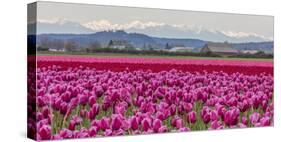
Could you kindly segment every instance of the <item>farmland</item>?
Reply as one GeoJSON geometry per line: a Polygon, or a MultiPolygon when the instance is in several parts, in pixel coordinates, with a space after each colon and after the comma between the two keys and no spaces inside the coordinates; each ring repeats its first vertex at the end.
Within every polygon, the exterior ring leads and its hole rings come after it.
{"type": "Polygon", "coordinates": [[[36,136],[38,140],[75,138],[142,134],[207,130],[254,127],[272,126],[274,113],[273,94],[273,62],[269,60],[239,60],[205,59],[167,58],[114,57],[64,56],[43,56],[37,56],[36,78],[37,76],[36,117],[36,136]]]}

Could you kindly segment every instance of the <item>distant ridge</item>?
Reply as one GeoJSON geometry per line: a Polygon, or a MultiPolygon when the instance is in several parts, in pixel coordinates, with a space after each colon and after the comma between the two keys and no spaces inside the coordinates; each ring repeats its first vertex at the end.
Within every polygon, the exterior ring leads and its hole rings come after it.
{"type": "MultiPolygon", "coordinates": [[[[94,42],[98,42],[102,44],[100,45],[107,46],[110,40],[125,40],[127,41],[135,47],[138,48],[142,48],[146,46],[149,46],[154,48],[158,48],[160,49],[165,48],[166,44],[168,44],[171,46],[175,46],[190,47],[199,48],[203,47],[206,42],[209,42],[204,40],[196,39],[191,39],[185,38],[187,39],[171,38],[162,38],[149,36],[145,34],[137,33],[128,33],[122,30],[119,30],[115,31],[103,31],[94,33],[86,34],[67,34],[69,33],[63,34],[41,34],[37,36],[37,39],[38,43],[36,44],[40,44],[41,39],[47,38],[50,40],[72,40],[78,43],[79,47],[85,47],[91,43],[94,42]]],[[[248,42],[246,43],[230,43],[232,46],[238,50],[259,50],[263,51],[267,53],[273,53],[273,42],[248,42]]]]}

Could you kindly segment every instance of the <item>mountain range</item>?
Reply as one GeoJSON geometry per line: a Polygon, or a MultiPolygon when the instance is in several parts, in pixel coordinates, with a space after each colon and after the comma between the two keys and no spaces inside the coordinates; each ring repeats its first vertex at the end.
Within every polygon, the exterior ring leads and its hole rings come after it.
{"type": "Polygon", "coordinates": [[[138,33],[148,35],[152,37],[170,38],[187,39],[185,38],[192,39],[200,39],[205,41],[209,41],[222,42],[226,41],[234,43],[255,42],[259,42],[272,41],[272,38],[267,37],[254,33],[250,33],[231,31],[224,31],[212,29],[207,29],[203,27],[197,26],[179,25],[173,24],[175,25],[150,21],[146,22],[136,20],[126,23],[120,24],[112,23],[107,20],[101,20],[82,23],[70,21],[65,19],[61,19],[52,21],[42,20],[38,20],[36,24],[37,28],[37,34],[62,34],[60,33],[69,34],[90,34],[99,32],[104,31],[112,30],[114,31],[119,30],[123,30],[129,33],[138,33]]]}
{"type": "MultiPolygon", "coordinates": [[[[203,40],[199,39],[191,39],[185,38],[187,39],[179,38],[164,38],[148,36],[149,35],[138,33],[129,33],[122,30],[118,30],[116,31],[103,31],[94,33],[86,34],[41,34],[37,35],[37,44],[41,44],[42,40],[47,39],[51,41],[55,41],[59,40],[64,41],[71,40],[76,42],[80,48],[86,47],[90,44],[94,42],[99,42],[102,46],[107,46],[110,40],[123,40],[127,41],[132,45],[135,47],[139,48],[143,48],[145,46],[150,45],[151,47],[158,48],[158,49],[165,48],[166,44],[173,46],[192,47],[196,49],[199,49],[205,45],[208,41],[203,40]]],[[[239,50],[259,50],[263,51],[267,53],[273,53],[273,42],[269,41],[271,42],[256,42],[234,43],[230,43],[234,46],[233,47],[239,50]]]]}

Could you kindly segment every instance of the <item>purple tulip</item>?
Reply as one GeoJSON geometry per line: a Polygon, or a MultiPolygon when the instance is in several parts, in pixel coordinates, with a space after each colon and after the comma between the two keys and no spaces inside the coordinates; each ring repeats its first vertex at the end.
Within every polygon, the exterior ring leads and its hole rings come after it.
{"type": "Polygon", "coordinates": [[[88,102],[89,102],[89,106],[94,106],[92,105],[96,104],[96,97],[94,96],[90,96],[88,102]]]}
{"type": "Polygon", "coordinates": [[[246,125],[242,123],[238,123],[238,127],[241,128],[246,128],[247,126],[246,125]]]}
{"type": "Polygon", "coordinates": [[[109,129],[110,125],[110,119],[106,117],[103,117],[100,121],[100,129],[104,131],[107,129],[109,129]]]}
{"type": "Polygon", "coordinates": [[[231,126],[236,125],[238,122],[238,120],[240,113],[239,109],[235,108],[233,108],[229,110],[225,113],[224,117],[224,121],[226,125],[231,126]]]}
{"type": "Polygon", "coordinates": [[[224,128],[221,122],[216,120],[214,121],[212,121],[210,127],[210,129],[223,129],[224,128]]]}
{"type": "Polygon", "coordinates": [[[51,134],[51,127],[47,125],[43,125],[39,130],[39,134],[41,139],[44,140],[50,140],[52,132],[51,134]]]}
{"type": "Polygon", "coordinates": [[[142,128],[144,131],[148,131],[150,129],[151,125],[151,120],[149,118],[145,118],[141,121],[142,127],[142,128]]]}
{"type": "Polygon", "coordinates": [[[254,113],[250,115],[249,119],[252,125],[254,125],[259,122],[260,118],[260,114],[256,112],[254,112],[254,113]]]}
{"type": "Polygon", "coordinates": [[[62,128],[64,129],[60,130],[59,135],[61,136],[59,137],[66,138],[72,138],[73,136],[72,130],[71,132],[69,129],[62,128]]]}
{"type": "Polygon", "coordinates": [[[168,130],[167,126],[161,126],[158,130],[159,133],[163,133],[168,131],[168,130]]]}
{"type": "Polygon", "coordinates": [[[187,122],[191,123],[195,123],[196,121],[196,112],[194,111],[190,112],[189,112],[187,116],[187,122]]]}
{"type": "Polygon", "coordinates": [[[89,111],[87,116],[88,116],[89,119],[93,119],[97,116],[95,115],[98,115],[99,111],[99,107],[100,108],[98,104],[94,104],[94,106],[93,104],[89,111]]]}
{"type": "Polygon", "coordinates": [[[213,121],[219,120],[218,112],[216,110],[212,110],[210,113],[210,119],[213,121]]]}
{"type": "Polygon", "coordinates": [[[160,127],[162,126],[162,121],[160,119],[156,119],[152,122],[154,123],[152,124],[154,132],[158,132],[160,127]]]}
{"type": "Polygon", "coordinates": [[[108,129],[106,129],[104,133],[104,136],[112,136],[112,132],[113,134],[112,130],[108,129]]]}
{"type": "Polygon", "coordinates": [[[119,130],[113,131],[112,135],[117,136],[124,135],[125,133],[126,132],[122,129],[117,129],[119,130]]]}
{"type": "Polygon", "coordinates": [[[247,117],[242,117],[241,121],[244,125],[248,125],[248,121],[247,117]]]}
{"type": "Polygon", "coordinates": [[[261,125],[264,126],[270,126],[270,118],[267,116],[263,117],[260,119],[260,121],[261,125]]]}
{"type": "Polygon", "coordinates": [[[113,116],[112,114],[112,130],[119,130],[121,128],[122,124],[121,116],[119,115],[114,114],[113,116]]]}
{"type": "Polygon", "coordinates": [[[97,127],[93,126],[92,127],[91,126],[89,130],[89,134],[91,137],[95,137],[96,136],[98,131],[97,127]]]}
{"type": "Polygon", "coordinates": [[[183,127],[179,128],[180,133],[181,132],[184,132],[191,131],[190,128],[184,127],[183,127]]]}
{"type": "Polygon", "coordinates": [[[87,105],[86,104],[88,101],[88,97],[86,95],[82,94],[80,95],[78,95],[79,104],[83,105],[87,105]]]}
{"type": "Polygon", "coordinates": [[[182,119],[177,119],[176,121],[176,125],[177,129],[179,129],[183,127],[184,125],[184,123],[182,119]]]}
{"type": "Polygon", "coordinates": [[[138,121],[137,117],[133,116],[132,117],[130,122],[131,128],[131,129],[135,131],[136,130],[138,129],[138,121]]]}

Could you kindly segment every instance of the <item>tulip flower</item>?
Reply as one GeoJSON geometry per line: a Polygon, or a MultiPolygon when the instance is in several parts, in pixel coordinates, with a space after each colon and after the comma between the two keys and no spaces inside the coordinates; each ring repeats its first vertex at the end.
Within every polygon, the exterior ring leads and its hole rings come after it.
{"type": "Polygon", "coordinates": [[[137,130],[138,128],[138,121],[137,117],[133,116],[131,119],[130,123],[132,131],[133,130],[137,130]]]}
{"type": "Polygon", "coordinates": [[[229,126],[236,125],[238,122],[238,120],[240,113],[239,109],[235,108],[233,108],[229,110],[225,113],[224,118],[224,120],[225,124],[229,126]]]}
{"type": "Polygon", "coordinates": [[[119,115],[115,115],[115,113],[112,117],[112,130],[119,130],[121,128],[122,124],[121,116],[119,115]]]}
{"type": "Polygon", "coordinates": [[[149,118],[145,118],[141,121],[142,127],[142,128],[144,131],[148,131],[151,127],[151,120],[149,118]]]}
{"type": "Polygon", "coordinates": [[[109,129],[110,125],[110,119],[106,117],[104,117],[100,120],[100,124],[98,125],[100,125],[100,129],[104,131],[107,129],[109,129]]]}
{"type": "Polygon", "coordinates": [[[39,132],[38,132],[41,139],[44,140],[49,140],[51,137],[51,127],[47,125],[43,125],[39,130],[39,132]]]}
{"type": "Polygon", "coordinates": [[[156,132],[156,134],[159,130],[159,129],[162,125],[162,121],[160,119],[156,119],[152,122],[154,123],[152,124],[154,132],[156,132]]]}
{"type": "Polygon", "coordinates": [[[260,119],[260,121],[261,125],[264,126],[270,126],[270,118],[267,116],[263,117],[260,119]]]}
{"type": "Polygon", "coordinates": [[[256,112],[252,114],[251,114],[249,118],[250,121],[252,125],[254,125],[259,122],[260,118],[260,114],[256,112]]]}
{"type": "Polygon", "coordinates": [[[191,123],[195,123],[197,118],[196,117],[196,112],[194,111],[190,112],[189,112],[187,116],[187,122],[191,123]]]}

